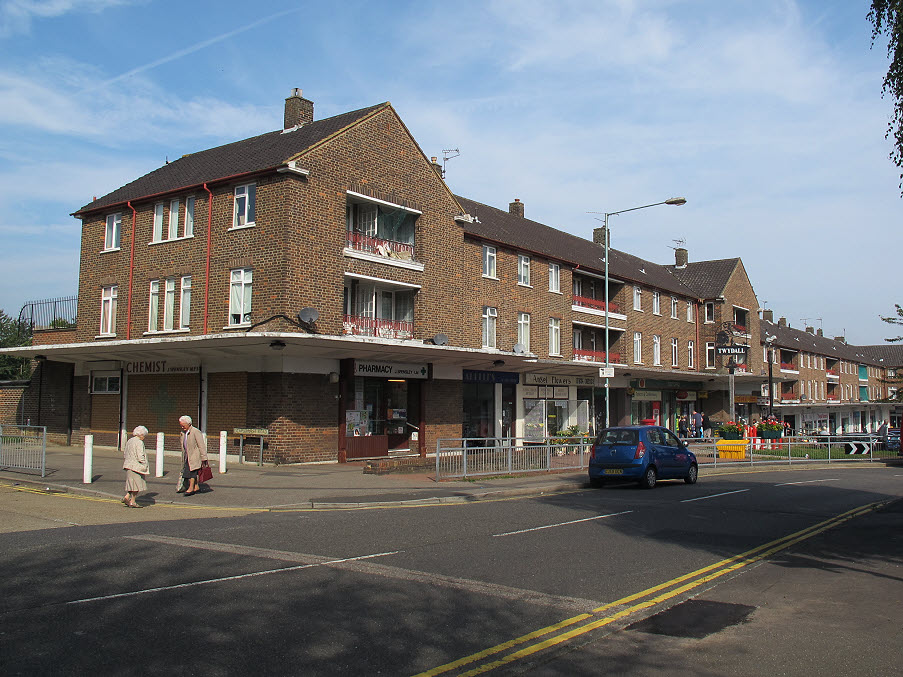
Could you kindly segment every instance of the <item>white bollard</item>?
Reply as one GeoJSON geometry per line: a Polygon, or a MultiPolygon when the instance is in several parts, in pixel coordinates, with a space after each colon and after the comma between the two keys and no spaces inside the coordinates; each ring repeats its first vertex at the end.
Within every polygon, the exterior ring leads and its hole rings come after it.
{"type": "Polygon", "coordinates": [[[86,435],[84,445],[84,456],[83,479],[83,483],[88,484],[92,483],[93,477],[93,435],[86,435]]]}
{"type": "Polygon", "coordinates": [[[163,477],[164,453],[164,432],[157,432],[156,451],[156,460],[155,477],[159,478],[163,477]]]}
{"type": "Polygon", "coordinates": [[[227,441],[227,431],[220,431],[219,460],[219,470],[220,474],[224,474],[227,472],[226,463],[227,441]]]}

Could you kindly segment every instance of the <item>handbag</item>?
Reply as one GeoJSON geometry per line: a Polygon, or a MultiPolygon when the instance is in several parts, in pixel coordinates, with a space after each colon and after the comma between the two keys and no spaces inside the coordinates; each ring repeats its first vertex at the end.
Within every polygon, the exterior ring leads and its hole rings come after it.
{"type": "Polygon", "coordinates": [[[209,465],[207,461],[203,462],[201,467],[198,471],[198,475],[197,479],[198,483],[202,483],[207,482],[211,480],[213,476],[212,470],[209,465]]]}

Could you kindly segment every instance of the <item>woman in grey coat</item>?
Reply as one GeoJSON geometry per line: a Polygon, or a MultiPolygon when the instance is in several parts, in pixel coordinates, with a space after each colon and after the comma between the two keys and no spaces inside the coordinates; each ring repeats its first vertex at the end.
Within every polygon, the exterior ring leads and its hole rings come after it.
{"type": "Polygon", "coordinates": [[[124,463],[123,468],[126,474],[125,490],[126,492],[121,502],[128,507],[136,508],[140,507],[136,501],[138,493],[147,489],[144,475],[148,474],[149,469],[143,440],[149,432],[145,426],[138,426],[133,431],[133,436],[126,443],[124,447],[124,463]]]}

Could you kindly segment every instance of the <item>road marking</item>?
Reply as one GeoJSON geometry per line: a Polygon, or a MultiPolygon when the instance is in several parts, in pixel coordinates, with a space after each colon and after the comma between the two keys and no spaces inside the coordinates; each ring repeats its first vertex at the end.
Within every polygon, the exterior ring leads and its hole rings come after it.
{"type": "Polygon", "coordinates": [[[537,638],[552,634],[563,628],[570,629],[514,652],[494,661],[480,665],[466,672],[456,673],[461,677],[469,677],[484,673],[524,658],[625,618],[706,584],[716,579],[740,569],[850,520],[878,509],[892,502],[887,500],[861,506],[796,532],[637,593],[592,610],[592,614],[581,614],[471,655],[420,673],[413,677],[434,677],[467,665],[479,662],[537,638]],[[605,611],[614,611],[610,615],[592,620],[593,615],[605,611]],[[587,620],[591,621],[575,627],[571,627],[587,620]]]}
{"type": "Polygon", "coordinates": [[[634,511],[623,511],[623,512],[601,515],[553,524],[497,534],[493,534],[493,537],[501,537],[525,533],[564,526],[621,515],[632,513],[634,511]]]}
{"type": "Polygon", "coordinates": [[[166,591],[201,585],[237,580],[261,576],[273,573],[280,573],[333,564],[337,564],[398,554],[399,550],[381,553],[326,561],[320,563],[304,564],[231,576],[217,578],[140,590],[68,601],[60,604],[67,605],[73,605],[135,596],[157,592],[166,591]]]}
{"type": "Polygon", "coordinates": [[[701,497],[691,499],[687,499],[680,501],[681,503],[686,502],[690,502],[709,499],[717,497],[749,491],[749,489],[743,489],[727,492],[701,497]]]}
{"type": "Polygon", "coordinates": [[[803,484],[824,482],[831,481],[838,481],[837,477],[830,479],[823,479],[804,481],[783,483],[774,485],[775,487],[795,485],[799,485],[803,484]]]}

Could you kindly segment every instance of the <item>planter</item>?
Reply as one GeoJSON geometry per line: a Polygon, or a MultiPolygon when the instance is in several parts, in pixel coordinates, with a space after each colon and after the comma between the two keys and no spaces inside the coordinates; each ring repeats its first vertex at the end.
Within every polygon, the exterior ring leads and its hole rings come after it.
{"type": "Polygon", "coordinates": [[[721,432],[720,435],[721,439],[726,440],[738,440],[742,439],[739,432],[721,432]]]}
{"type": "Polygon", "coordinates": [[[782,431],[774,431],[764,430],[757,432],[757,436],[762,439],[780,439],[782,436],[782,431]]]}
{"type": "Polygon", "coordinates": [[[747,444],[746,440],[731,440],[723,439],[716,442],[716,446],[719,458],[730,459],[736,459],[740,460],[745,459],[747,444]]]}

